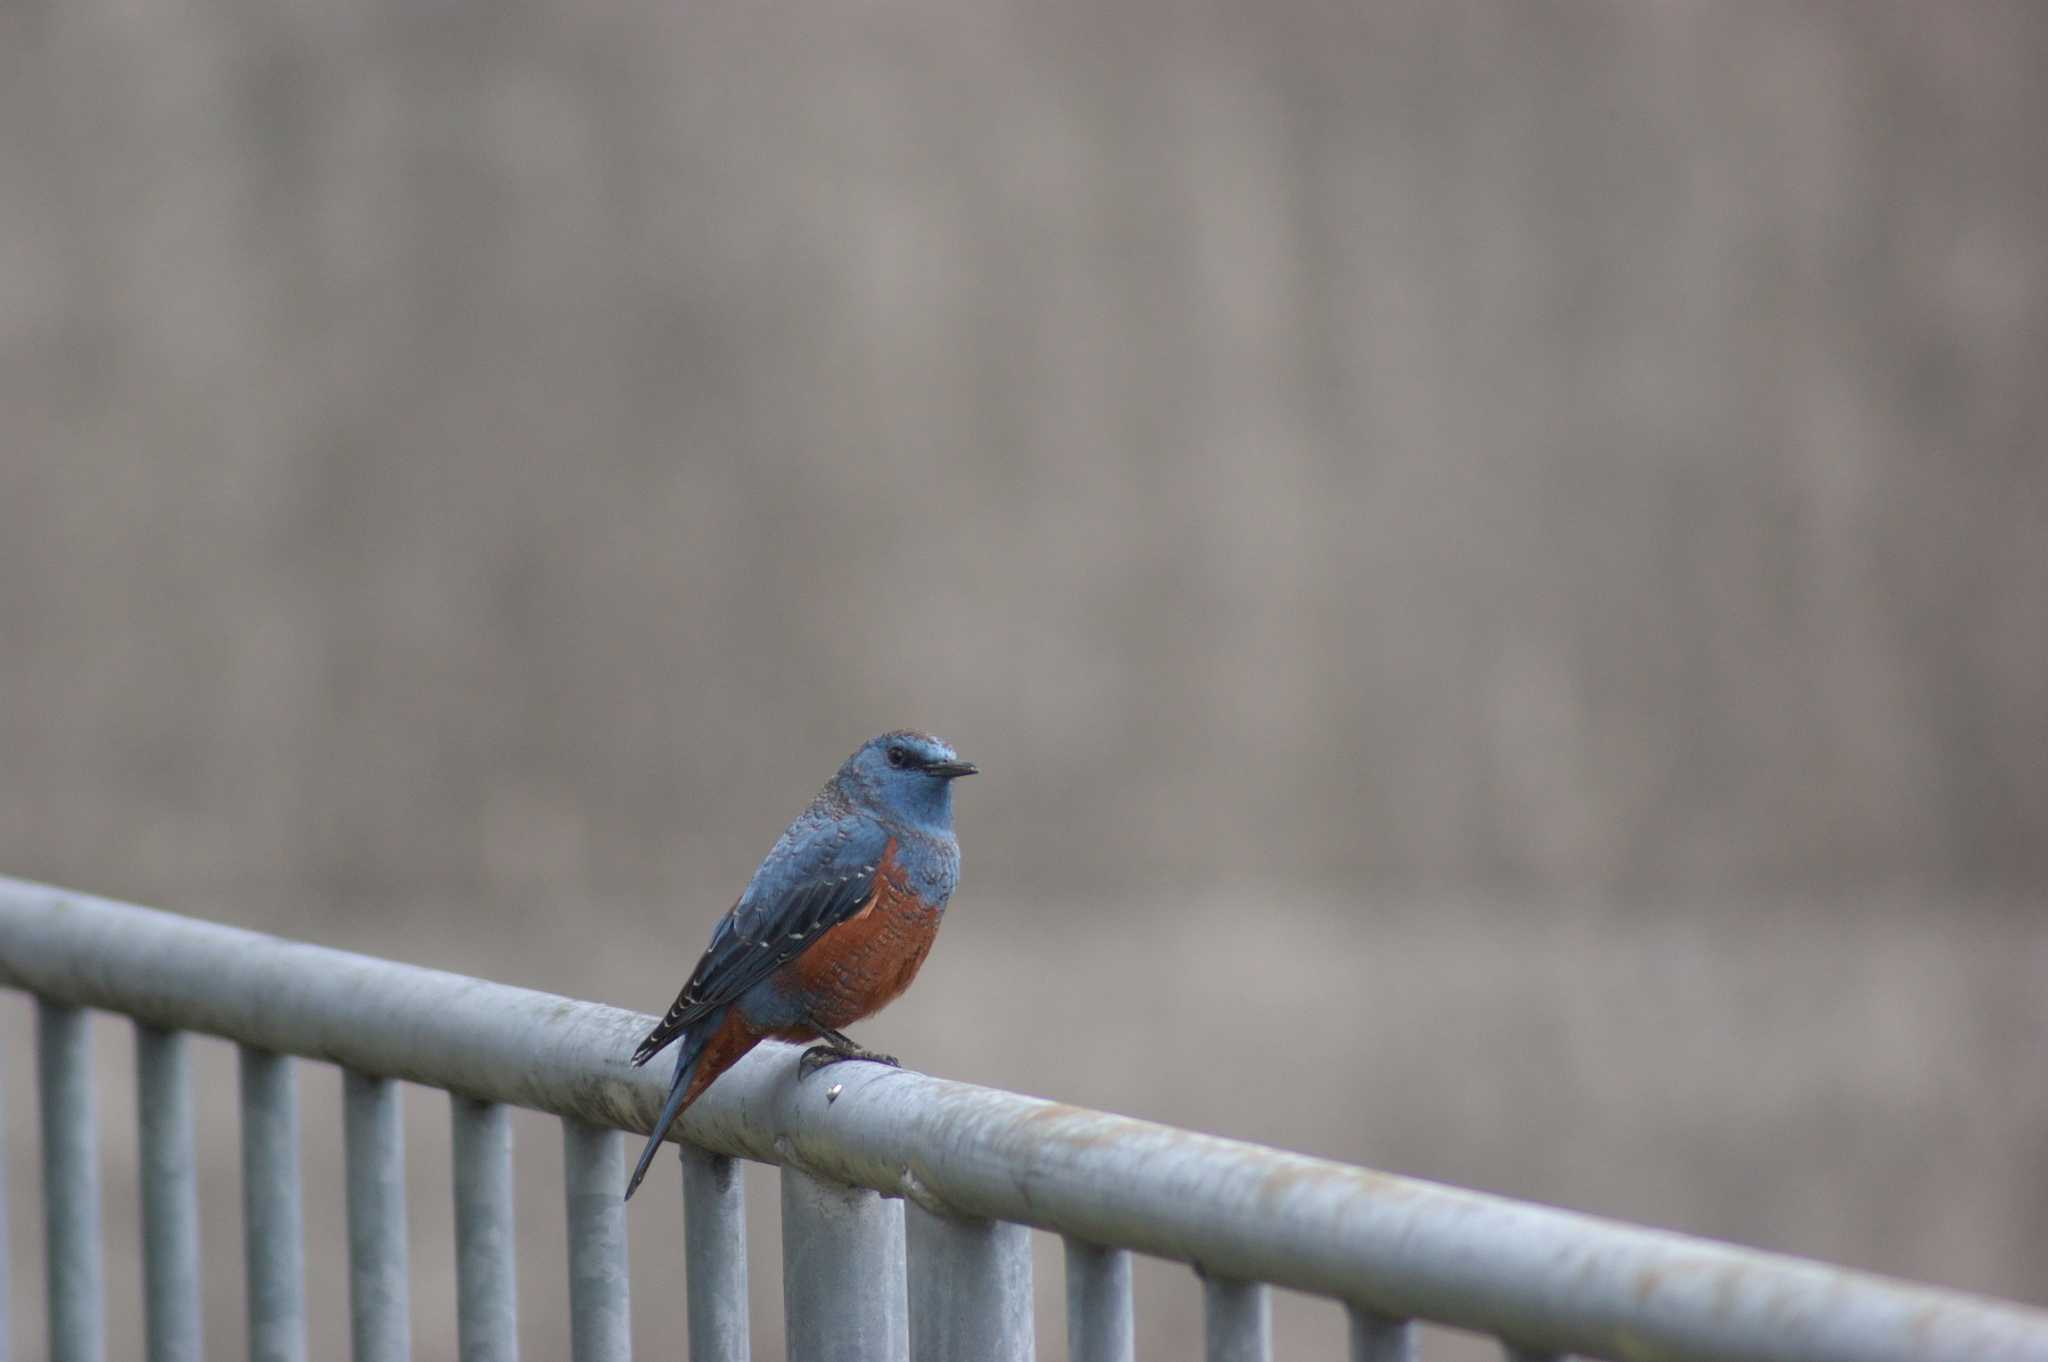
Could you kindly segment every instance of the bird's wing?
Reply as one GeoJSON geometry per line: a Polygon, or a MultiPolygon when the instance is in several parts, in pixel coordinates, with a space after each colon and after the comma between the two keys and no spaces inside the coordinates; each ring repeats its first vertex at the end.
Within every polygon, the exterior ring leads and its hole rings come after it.
{"type": "Polygon", "coordinates": [[[853,916],[871,899],[888,842],[888,833],[866,818],[805,815],[784,834],[757,871],[746,891],[715,927],[710,943],[689,979],[662,1020],[637,1047],[632,1062],[641,1066],[712,1010],[730,1003],[804,950],[824,930],[853,916]]]}

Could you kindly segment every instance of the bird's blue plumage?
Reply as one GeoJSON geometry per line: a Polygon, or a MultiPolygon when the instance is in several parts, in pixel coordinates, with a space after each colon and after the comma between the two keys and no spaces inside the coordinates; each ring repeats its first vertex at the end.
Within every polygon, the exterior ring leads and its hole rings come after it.
{"type": "Polygon", "coordinates": [[[732,909],[720,919],[692,976],[661,1023],[635,1051],[635,1063],[644,1063],[679,1034],[718,1008],[738,1000],[799,953],[824,930],[852,915],[872,895],[876,871],[890,835],[881,822],[850,807],[828,786],[777,841],[732,909]]]}
{"type": "Polygon", "coordinates": [[[732,1058],[709,1060],[709,1076],[695,1074],[707,1046],[729,1021],[753,1035],[818,1036],[829,1023],[815,1023],[793,963],[822,937],[875,903],[885,862],[902,889],[934,913],[941,912],[957,883],[961,858],[952,826],[951,780],[975,770],[944,743],[927,735],[897,731],[872,740],[854,753],[776,842],[735,904],[716,924],[708,946],[672,1007],[634,1052],[633,1063],[643,1065],[678,1038],[683,1040],[668,1101],[626,1193],[636,1188],[667,1129],[699,1088],[732,1058]]]}

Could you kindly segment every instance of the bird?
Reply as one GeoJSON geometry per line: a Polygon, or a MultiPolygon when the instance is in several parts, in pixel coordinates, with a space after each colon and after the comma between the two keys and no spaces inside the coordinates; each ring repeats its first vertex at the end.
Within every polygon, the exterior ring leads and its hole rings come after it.
{"type": "Polygon", "coordinates": [[[828,1064],[857,1059],[896,1066],[895,1058],[862,1049],[841,1030],[877,1012],[907,989],[933,945],[945,907],[957,886],[961,851],[953,828],[952,783],[979,770],[944,741],[924,732],[896,730],[871,739],[855,751],[775,843],[738,899],[714,927],[707,948],[667,1012],[635,1049],[630,1063],[642,1067],[673,1043],[678,1045],[668,1097],[624,1193],[630,1201],[671,1125],[716,1079],[764,1039],[822,1043],[804,1054],[800,1071],[806,1077],[828,1064]]]}

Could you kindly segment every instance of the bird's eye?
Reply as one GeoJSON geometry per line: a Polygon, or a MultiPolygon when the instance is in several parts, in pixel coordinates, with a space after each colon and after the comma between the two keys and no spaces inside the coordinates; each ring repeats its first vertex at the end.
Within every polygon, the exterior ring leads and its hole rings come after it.
{"type": "Polygon", "coordinates": [[[893,745],[887,749],[887,760],[892,767],[901,768],[905,766],[908,760],[908,752],[902,745],[893,745]]]}

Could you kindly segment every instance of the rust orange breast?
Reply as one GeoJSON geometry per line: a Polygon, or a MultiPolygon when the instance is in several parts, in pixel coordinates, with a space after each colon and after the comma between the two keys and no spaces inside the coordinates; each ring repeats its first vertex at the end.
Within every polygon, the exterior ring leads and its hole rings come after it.
{"type": "Polygon", "coordinates": [[[823,1026],[838,1030],[875,1013],[906,990],[932,947],[941,920],[940,910],[927,906],[911,888],[896,862],[897,842],[889,841],[877,869],[875,893],[856,915],[832,928],[786,967],[808,1002],[813,1019],[823,1026]]]}

